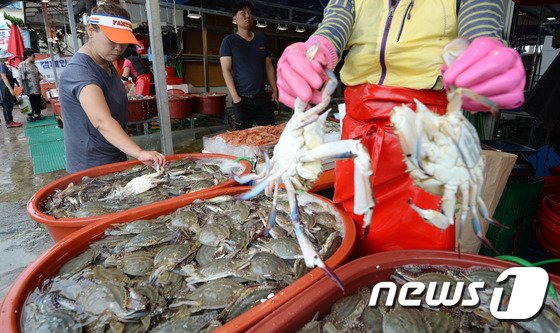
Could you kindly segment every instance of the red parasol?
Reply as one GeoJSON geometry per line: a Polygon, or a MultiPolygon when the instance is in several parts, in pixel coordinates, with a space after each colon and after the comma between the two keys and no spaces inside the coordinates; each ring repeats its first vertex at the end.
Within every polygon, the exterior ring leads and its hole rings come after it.
{"type": "Polygon", "coordinates": [[[16,24],[12,24],[10,29],[10,33],[8,42],[8,46],[7,50],[14,55],[8,59],[8,64],[16,68],[17,68],[20,62],[22,62],[24,49],[25,49],[22,37],[19,29],[16,24]]]}

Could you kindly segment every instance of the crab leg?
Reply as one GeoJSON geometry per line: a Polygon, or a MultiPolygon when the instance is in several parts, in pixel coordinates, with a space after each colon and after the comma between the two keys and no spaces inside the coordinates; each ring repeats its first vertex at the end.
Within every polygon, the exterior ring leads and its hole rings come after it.
{"type": "Polygon", "coordinates": [[[482,228],[478,216],[477,209],[478,188],[476,184],[475,187],[470,194],[471,196],[470,203],[470,207],[472,215],[472,219],[471,223],[474,231],[476,235],[484,245],[497,254],[498,252],[482,232],[482,228]]]}
{"type": "Polygon", "coordinates": [[[267,220],[267,224],[265,228],[261,230],[261,232],[254,238],[256,239],[268,235],[269,232],[275,224],[276,222],[277,211],[276,206],[277,208],[278,188],[278,183],[275,183],[273,195],[272,207],[267,220]]]}
{"type": "Polygon", "coordinates": [[[457,226],[458,230],[457,245],[457,249],[460,257],[461,250],[462,230],[468,214],[469,206],[469,187],[466,183],[459,186],[459,189],[462,195],[460,212],[461,212],[457,226]]]}
{"type": "Polygon", "coordinates": [[[354,213],[360,215],[364,215],[364,224],[363,237],[365,238],[369,231],[374,205],[375,205],[372,193],[371,184],[371,178],[372,172],[370,159],[367,149],[357,140],[340,140],[342,141],[332,142],[327,144],[323,144],[309,151],[308,155],[302,157],[302,162],[312,162],[329,158],[345,159],[346,158],[354,158],[354,213]]]}
{"type": "Polygon", "coordinates": [[[442,230],[446,230],[449,226],[454,224],[454,208],[456,203],[456,199],[455,194],[458,187],[451,185],[445,185],[445,188],[441,206],[442,212],[437,211],[429,209],[422,209],[415,205],[409,200],[409,204],[412,209],[417,213],[426,221],[442,230]]]}
{"type": "Polygon", "coordinates": [[[291,208],[290,220],[294,229],[295,234],[303,255],[306,266],[310,268],[317,267],[321,268],[330,279],[346,294],[346,289],[340,280],[336,275],[332,269],[325,264],[313,247],[312,243],[309,240],[304,234],[303,229],[305,227],[299,217],[297,200],[296,196],[296,192],[292,185],[288,183],[286,185],[290,210],[291,208]]]}
{"type": "Polygon", "coordinates": [[[481,175],[479,175],[479,183],[480,185],[479,190],[477,194],[477,198],[478,208],[480,214],[483,218],[485,220],[489,223],[497,227],[503,228],[507,228],[507,227],[497,221],[496,220],[489,216],[489,213],[487,208],[484,202],[481,197],[481,189],[483,182],[483,180],[481,175]]]}

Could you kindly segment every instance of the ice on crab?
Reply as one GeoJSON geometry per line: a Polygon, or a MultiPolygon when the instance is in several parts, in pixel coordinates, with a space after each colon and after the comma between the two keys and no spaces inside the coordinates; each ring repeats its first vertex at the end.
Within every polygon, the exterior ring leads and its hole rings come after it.
{"type": "Polygon", "coordinates": [[[290,220],[306,264],[309,268],[320,267],[343,290],[342,284],[333,272],[323,261],[306,236],[304,224],[301,220],[297,199],[297,191],[308,191],[316,180],[322,171],[322,161],[335,158],[342,159],[353,158],[355,163],[354,174],[355,201],[354,212],[360,215],[364,215],[364,237],[368,232],[374,205],[370,179],[372,173],[369,155],[365,147],[357,140],[344,140],[328,143],[324,143],[325,124],[328,113],[325,109],[330,102],[330,96],[335,89],[338,83],[332,72],[326,71],[330,79],[324,86],[321,103],[305,111],[307,104],[298,98],[295,102],[294,114],[286,125],[273,152],[274,156],[269,161],[266,155],[267,163],[266,170],[262,173],[257,175],[253,174],[236,180],[241,183],[251,180],[255,180],[259,183],[249,192],[240,196],[242,200],[253,198],[264,190],[267,195],[273,194],[273,204],[268,220],[267,226],[259,235],[266,235],[276,222],[276,207],[278,200],[278,189],[281,184],[285,186],[291,213],[290,220]]]}
{"type": "Polygon", "coordinates": [[[393,108],[391,115],[391,121],[399,140],[407,170],[414,181],[415,185],[434,195],[442,196],[441,211],[425,209],[410,203],[410,207],[429,223],[441,229],[445,229],[454,223],[455,208],[457,200],[455,196],[460,195],[459,235],[458,246],[460,251],[461,230],[466,220],[468,212],[472,213],[472,226],[479,239],[487,246],[493,250],[492,246],[482,233],[479,216],[490,223],[497,224],[489,215],[486,207],[481,197],[484,164],[481,155],[480,140],[474,127],[462,114],[461,103],[463,94],[488,105],[493,103],[464,89],[458,89],[448,94],[449,103],[446,114],[442,116],[437,115],[429,110],[424,104],[416,100],[416,113],[406,105],[393,108]]]}

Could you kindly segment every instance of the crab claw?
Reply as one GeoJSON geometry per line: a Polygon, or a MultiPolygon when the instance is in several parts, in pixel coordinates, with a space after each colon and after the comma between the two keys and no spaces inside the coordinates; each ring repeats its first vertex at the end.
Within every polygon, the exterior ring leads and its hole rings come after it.
{"type": "Polygon", "coordinates": [[[481,197],[479,197],[481,196],[477,197],[478,209],[481,215],[484,219],[484,220],[493,225],[500,228],[504,228],[508,229],[509,227],[505,225],[502,224],[489,216],[489,213],[485,204],[481,197]]]}
{"type": "Polygon", "coordinates": [[[408,202],[409,206],[419,215],[426,221],[432,225],[442,230],[446,230],[449,226],[453,224],[453,218],[446,216],[440,212],[434,210],[428,209],[422,209],[417,206],[409,199],[408,202]]]}
{"type": "Polygon", "coordinates": [[[294,224],[294,231],[299,244],[307,267],[317,267],[321,268],[330,279],[346,294],[346,290],[344,286],[341,281],[330,267],[327,266],[319,256],[308,239],[304,235],[300,226],[295,226],[297,224],[294,224]]]}
{"type": "Polygon", "coordinates": [[[450,103],[454,103],[454,102],[462,104],[462,97],[463,95],[476,102],[488,108],[494,119],[498,116],[499,109],[496,103],[488,98],[480,95],[471,90],[464,88],[459,88],[450,93],[451,99],[450,103]]]}
{"type": "Polygon", "coordinates": [[[307,237],[303,234],[303,225],[299,218],[299,215],[297,211],[297,203],[292,208],[292,212],[290,217],[298,243],[300,246],[304,259],[306,266],[310,268],[314,267],[318,267],[322,269],[329,278],[346,294],[346,290],[340,279],[337,276],[332,269],[325,264],[313,247],[313,246],[307,237]]]}
{"type": "Polygon", "coordinates": [[[261,178],[261,176],[256,174],[248,174],[241,177],[234,175],[233,178],[237,183],[241,184],[245,184],[254,180],[257,180],[261,178]]]}
{"type": "Polygon", "coordinates": [[[242,194],[238,196],[237,197],[238,200],[247,200],[251,199],[255,197],[265,190],[265,189],[269,184],[271,180],[271,176],[267,177],[262,181],[256,185],[249,191],[242,194]]]}
{"type": "Polygon", "coordinates": [[[481,225],[475,210],[475,207],[472,207],[471,212],[473,216],[471,223],[474,231],[476,235],[484,245],[492,251],[497,255],[499,254],[499,253],[482,232],[482,230],[481,225]]]}

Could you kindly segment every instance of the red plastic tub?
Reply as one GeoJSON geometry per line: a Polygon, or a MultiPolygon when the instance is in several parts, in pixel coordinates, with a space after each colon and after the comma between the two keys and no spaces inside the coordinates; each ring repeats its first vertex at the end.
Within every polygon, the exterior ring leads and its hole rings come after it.
{"type": "MultiPolygon", "coordinates": [[[[346,264],[335,271],[346,287],[350,294],[365,286],[373,286],[376,282],[388,281],[395,268],[408,264],[447,265],[465,268],[473,266],[481,266],[499,268],[506,268],[516,266],[512,263],[484,256],[469,254],[461,254],[460,258],[456,252],[425,250],[407,250],[403,251],[393,251],[380,253],[363,257],[346,264]]],[[[338,288],[332,286],[326,279],[322,279],[316,284],[300,293],[250,329],[246,332],[295,332],[300,329],[314,317],[318,311],[323,316],[330,311],[331,307],[336,301],[344,296],[338,288]]],[[[550,275],[551,281],[556,289],[560,289],[560,276],[550,275]]]]}
{"type": "Polygon", "coordinates": [[[218,116],[222,115],[225,109],[226,98],[227,94],[223,93],[204,93],[197,95],[197,108],[198,112],[205,115],[214,116],[218,116]]]}
{"type": "Polygon", "coordinates": [[[51,102],[54,114],[58,116],[60,118],[62,118],[62,114],[60,102],[59,102],[58,98],[54,98],[50,100],[52,101],[51,102]]]}
{"type": "Polygon", "coordinates": [[[556,195],[549,195],[544,197],[538,210],[537,217],[540,224],[540,242],[543,247],[550,247],[557,250],[560,249],[560,210],[559,208],[560,204],[558,201],[560,196],[556,195]]]}
{"type": "MultiPolygon", "coordinates": [[[[124,170],[135,165],[140,165],[141,161],[129,161],[105,165],[84,170],[61,178],[47,185],[35,193],[30,199],[27,204],[27,211],[31,218],[35,221],[46,226],[49,233],[56,243],[68,235],[94,222],[105,220],[125,215],[135,214],[145,208],[149,209],[157,206],[170,204],[175,207],[180,204],[186,199],[199,197],[201,194],[210,190],[234,186],[238,184],[233,180],[229,180],[223,183],[202,191],[198,191],[146,205],[119,212],[82,218],[63,218],[57,219],[51,216],[42,213],[41,204],[52,194],[58,189],[65,189],[71,182],[75,184],[79,183],[84,176],[94,177],[108,174],[124,170]]],[[[233,156],[217,154],[206,154],[198,153],[196,154],[183,154],[166,156],[167,161],[171,161],[181,159],[187,156],[197,159],[203,159],[220,158],[232,160],[237,158],[233,156]]],[[[248,173],[251,167],[250,163],[246,161],[240,161],[245,167],[244,174],[248,173]]]]}
{"type": "Polygon", "coordinates": [[[157,110],[156,98],[152,96],[149,96],[142,99],[134,100],[128,100],[128,122],[140,121],[150,119],[154,115],[154,111],[157,110]]]}
{"type": "MultiPolygon", "coordinates": [[[[22,272],[8,291],[2,303],[0,311],[0,331],[4,333],[14,333],[19,332],[21,315],[21,311],[29,294],[58,271],[65,263],[87,249],[90,243],[100,238],[103,234],[104,230],[114,224],[123,223],[140,219],[149,219],[174,212],[178,208],[186,205],[197,199],[206,199],[221,195],[235,195],[250,190],[250,187],[235,187],[210,191],[194,196],[178,198],[180,202],[163,201],[154,206],[145,206],[133,211],[128,211],[128,214],[92,224],[70,235],[56,244],[39,257],[22,272]]],[[[213,332],[244,332],[252,326],[295,296],[300,294],[325,275],[320,269],[316,268],[279,292],[275,296],[246,312],[213,332]]],[[[334,207],[342,219],[345,229],[345,233],[342,243],[335,253],[325,262],[333,269],[343,264],[351,253],[355,242],[356,232],[354,223],[348,215],[341,209],[335,206],[334,207]]],[[[333,205],[331,201],[319,196],[315,197],[327,204],[333,205]]]]}
{"type": "Polygon", "coordinates": [[[560,176],[558,175],[550,175],[552,176],[547,176],[543,177],[544,181],[544,187],[543,194],[541,195],[545,196],[551,194],[560,194],[560,176]]]}
{"type": "Polygon", "coordinates": [[[183,95],[186,93],[183,90],[179,89],[168,89],[167,91],[168,95],[183,95]]]}
{"type": "Polygon", "coordinates": [[[176,77],[175,74],[175,68],[172,66],[166,66],[165,69],[166,73],[166,77],[176,77]]]}
{"type": "Polygon", "coordinates": [[[195,97],[191,95],[184,94],[180,95],[169,94],[168,96],[169,110],[169,114],[171,119],[183,119],[190,118],[192,114],[193,108],[193,101],[195,97]]]}

